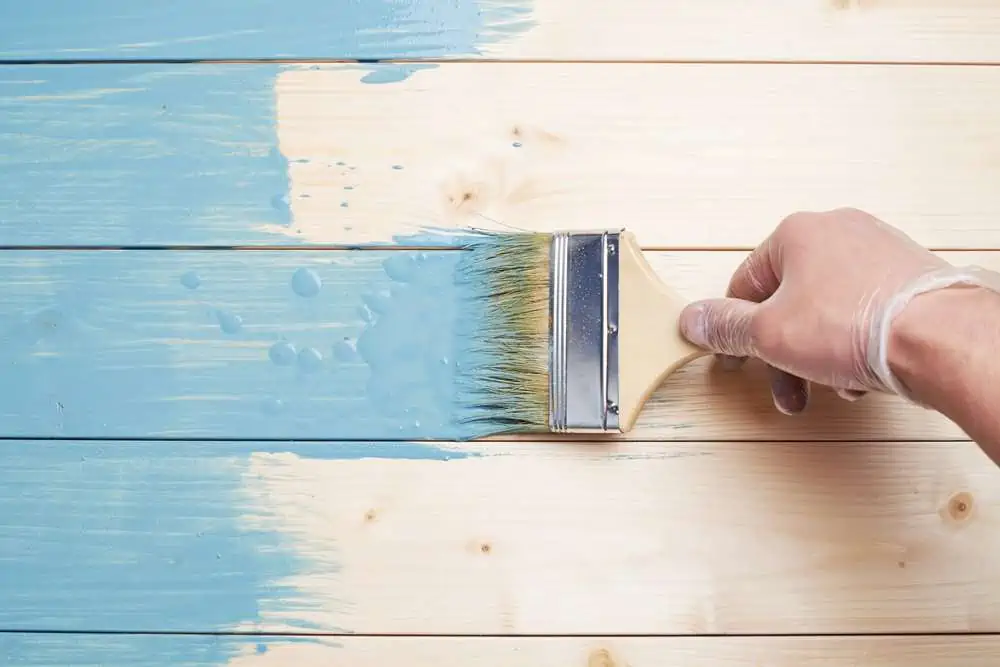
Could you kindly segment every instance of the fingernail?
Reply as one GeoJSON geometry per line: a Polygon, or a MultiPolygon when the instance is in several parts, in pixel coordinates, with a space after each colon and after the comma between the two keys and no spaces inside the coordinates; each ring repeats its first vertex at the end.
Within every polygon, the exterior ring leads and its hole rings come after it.
{"type": "Polygon", "coordinates": [[[704,347],[707,342],[705,320],[705,309],[704,305],[690,305],[683,310],[680,319],[680,327],[682,335],[691,343],[698,346],[704,347]]]}

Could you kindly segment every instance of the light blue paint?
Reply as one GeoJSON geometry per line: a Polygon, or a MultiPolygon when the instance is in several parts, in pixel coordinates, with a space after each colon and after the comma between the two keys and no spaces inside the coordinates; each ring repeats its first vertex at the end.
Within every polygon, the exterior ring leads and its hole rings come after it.
{"type": "Polygon", "coordinates": [[[526,0],[383,0],[179,0],[139,3],[128,0],[87,0],[86,11],[80,11],[79,0],[37,0],[33,2],[4,1],[0,26],[0,59],[193,59],[316,58],[372,60],[394,58],[475,56],[483,46],[506,40],[532,27],[531,4],[526,0]]]}
{"type": "MultiPolygon", "coordinates": [[[[276,147],[274,84],[279,65],[188,65],[0,66],[0,71],[0,151],[0,245],[121,245],[275,243],[274,237],[254,229],[263,225],[289,225],[290,212],[284,199],[288,191],[287,163],[276,147]]],[[[86,20],[90,12],[66,11],[67,20],[86,20]]]]}
{"type": "Polygon", "coordinates": [[[491,364],[483,352],[467,285],[455,281],[465,251],[174,251],[7,251],[0,254],[0,283],[5,287],[0,303],[0,362],[5,372],[0,390],[0,435],[18,437],[123,437],[462,440],[494,432],[491,425],[469,425],[467,380],[491,364]],[[301,298],[290,285],[290,277],[305,268],[323,285],[312,298],[301,298]],[[198,290],[190,290],[177,279],[190,271],[202,278],[198,290]]]}
{"type": "MultiPolygon", "coordinates": [[[[249,529],[240,516],[261,511],[245,496],[244,481],[251,453],[290,452],[309,459],[403,459],[441,461],[470,455],[412,443],[195,442],[9,441],[0,443],[0,537],[0,627],[6,630],[115,631],[231,631],[240,623],[257,621],[263,606],[272,612],[302,610],[304,592],[277,583],[307,568],[278,534],[249,529]]],[[[212,653],[221,665],[235,640],[219,639],[212,653]]],[[[299,631],[344,632],[344,628],[300,625],[299,631]]]]}
{"type": "Polygon", "coordinates": [[[329,647],[333,658],[339,657],[335,650],[342,645],[334,639],[313,637],[262,636],[256,637],[212,636],[156,636],[109,634],[65,634],[8,633],[0,635],[0,660],[4,665],[22,667],[75,667],[79,665],[98,665],[104,667],[220,667],[228,663],[226,658],[237,653],[262,655],[283,645],[307,643],[329,647]]]}

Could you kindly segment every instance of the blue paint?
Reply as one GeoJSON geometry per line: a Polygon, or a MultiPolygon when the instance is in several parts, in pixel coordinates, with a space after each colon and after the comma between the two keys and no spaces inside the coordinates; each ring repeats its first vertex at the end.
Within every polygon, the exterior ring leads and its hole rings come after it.
{"type": "Polygon", "coordinates": [[[475,348],[478,334],[466,321],[468,289],[455,281],[463,251],[170,251],[10,251],[0,254],[0,283],[6,285],[0,307],[0,362],[5,372],[0,390],[0,435],[16,437],[127,437],[462,440],[490,432],[466,422],[460,385],[482,360],[475,348]],[[300,298],[289,286],[290,276],[302,268],[313,272],[324,287],[312,298],[300,298]],[[199,290],[192,292],[176,278],[190,271],[202,277],[199,290]]]}
{"type": "Polygon", "coordinates": [[[274,364],[281,366],[287,366],[292,364],[297,357],[297,352],[294,345],[284,341],[273,344],[269,350],[269,357],[274,364]]]}
{"type": "Polygon", "coordinates": [[[293,274],[291,282],[293,291],[298,295],[304,297],[313,297],[318,294],[322,286],[322,281],[316,272],[307,268],[300,268],[293,274]]]}
{"type": "Polygon", "coordinates": [[[181,278],[181,284],[190,289],[197,289],[201,283],[200,277],[195,272],[189,271],[184,274],[181,278]]]}
{"type": "Polygon", "coordinates": [[[431,69],[435,66],[429,65],[419,65],[415,64],[397,65],[392,65],[385,64],[372,68],[368,73],[361,77],[360,82],[368,84],[384,84],[402,82],[418,71],[427,69],[431,69]]]}
{"type": "MultiPolygon", "coordinates": [[[[290,224],[288,204],[273,205],[288,193],[287,163],[276,148],[274,82],[279,66],[259,65],[132,65],[0,67],[0,78],[22,84],[0,86],[0,215],[0,244],[137,244],[262,242],[275,240],[255,227],[290,224]]],[[[66,11],[66,20],[89,20],[89,12],[66,11]]]]}
{"type": "Polygon", "coordinates": [[[208,636],[193,635],[177,636],[92,634],[1,633],[0,638],[0,654],[4,664],[25,667],[45,667],[85,665],[98,665],[108,667],[215,667],[228,663],[229,656],[251,654],[263,655],[273,647],[294,644],[311,644],[329,648],[331,660],[339,659],[335,651],[343,645],[326,638],[295,636],[262,636],[258,637],[208,636]]]}
{"type": "MultiPolygon", "coordinates": [[[[393,459],[444,461],[471,455],[413,443],[194,442],[12,441],[0,443],[0,504],[5,512],[0,527],[0,587],[4,592],[4,604],[0,606],[0,627],[8,629],[230,632],[242,624],[257,621],[264,605],[271,611],[300,609],[302,592],[279,583],[308,568],[281,535],[249,528],[242,515],[260,512],[244,489],[250,455],[257,453],[292,453],[312,460],[393,459]]],[[[211,644],[209,657],[222,665],[241,640],[224,636],[211,644]]],[[[301,631],[343,631],[331,626],[297,625],[301,631]]]]}
{"type": "Polygon", "coordinates": [[[134,3],[130,0],[87,0],[87,12],[79,12],[78,0],[37,0],[36,2],[5,2],[0,30],[0,59],[148,58],[233,59],[264,58],[323,58],[368,60],[452,56],[471,56],[481,53],[482,46],[506,41],[532,27],[531,4],[525,0],[364,0],[360,2],[332,2],[328,0],[286,0],[277,3],[270,0],[173,0],[169,2],[134,3]]]}

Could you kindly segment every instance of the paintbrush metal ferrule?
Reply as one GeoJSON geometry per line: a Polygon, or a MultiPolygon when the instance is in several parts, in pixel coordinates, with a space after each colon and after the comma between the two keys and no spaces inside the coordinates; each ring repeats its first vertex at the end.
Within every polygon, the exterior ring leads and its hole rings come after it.
{"type": "Polygon", "coordinates": [[[559,433],[619,432],[619,270],[621,231],[555,232],[551,245],[549,376],[550,385],[549,430],[559,433]]]}

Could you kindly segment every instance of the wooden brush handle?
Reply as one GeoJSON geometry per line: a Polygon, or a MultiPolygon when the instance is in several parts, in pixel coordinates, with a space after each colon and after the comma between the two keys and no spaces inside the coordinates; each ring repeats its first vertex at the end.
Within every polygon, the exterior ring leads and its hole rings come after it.
{"type": "Polygon", "coordinates": [[[626,230],[620,237],[619,281],[619,414],[621,431],[627,432],[633,427],[644,405],[655,390],[674,371],[708,352],[689,343],[680,333],[678,318],[687,301],[658,277],[647,261],[634,235],[626,230]]]}

